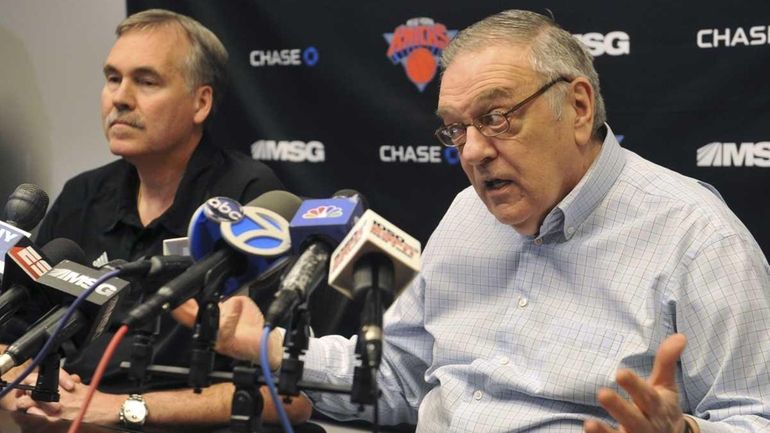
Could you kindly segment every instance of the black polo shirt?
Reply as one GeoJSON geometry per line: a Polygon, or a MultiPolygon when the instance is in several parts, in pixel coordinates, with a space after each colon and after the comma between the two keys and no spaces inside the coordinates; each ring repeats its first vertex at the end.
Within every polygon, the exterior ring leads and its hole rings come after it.
{"type": "MultiPolygon", "coordinates": [[[[215,147],[205,135],[191,157],[172,205],[165,213],[145,227],[141,224],[137,211],[136,195],[139,181],[136,168],[122,159],[79,175],[68,181],[41,224],[37,239],[38,245],[43,245],[52,239],[62,237],[72,239],[84,249],[88,266],[101,257],[100,261],[119,259],[131,260],[161,254],[163,239],[187,236],[188,225],[194,211],[208,198],[215,196],[227,196],[245,204],[266,191],[282,188],[282,184],[267,166],[244,155],[215,147]]],[[[161,331],[155,345],[155,364],[189,366],[191,331],[177,324],[169,315],[162,315],[161,331]]],[[[129,360],[132,339],[127,337],[118,349],[100,387],[103,391],[115,393],[142,392],[153,389],[185,386],[183,380],[156,377],[143,389],[136,389],[128,380],[127,374],[118,368],[120,361],[129,360]]],[[[66,370],[89,380],[112,334],[103,336],[74,359],[67,361],[66,370]]],[[[120,310],[124,311],[135,305],[135,292],[121,304],[120,310]]]]}

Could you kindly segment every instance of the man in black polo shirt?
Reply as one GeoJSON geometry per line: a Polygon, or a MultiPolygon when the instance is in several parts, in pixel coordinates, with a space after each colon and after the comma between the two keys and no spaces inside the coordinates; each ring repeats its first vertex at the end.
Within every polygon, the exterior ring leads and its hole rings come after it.
{"type": "MultiPolygon", "coordinates": [[[[131,260],[161,254],[163,239],[185,236],[191,216],[200,204],[211,196],[227,196],[245,203],[266,191],[281,188],[281,184],[268,167],[245,156],[216,147],[204,133],[204,123],[220,100],[225,83],[226,50],[214,34],[194,20],[168,11],[150,10],[130,16],[119,25],[116,32],[118,37],[104,65],[105,82],[101,99],[101,111],[105,132],[111,152],[123,158],[69,180],[40,227],[37,242],[41,245],[56,237],[71,238],[83,247],[88,261],[98,265],[114,259],[131,260]]],[[[230,384],[216,384],[195,395],[177,380],[155,379],[142,389],[137,389],[117,364],[130,356],[130,338],[118,350],[85,417],[85,421],[104,424],[118,423],[127,404],[146,404],[149,416],[128,425],[136,428],[145,422],[155,424],[214,424],[228,422],[233,388],[230,384]]],[[[24,395],[15,401],[2,401],[2,407],[19,409],[53,418],[73,419],[82,404],[86,388],[79,380],[90,378],[111,334],[66,363],[65,369],[73,375],[62,381],[61,402],[52,404],[37,403],[24,395]]],[[[155,347],[156,364],[187,366],[189,361],[191,333],[164,314],[155,347]]],[[[303,421],[309,417],[310,407],[306,399],[301,398],[286,406],[293,421],[303,421]]],[[[274,409],[266,397],[265,420],[277,420],[274,409]]]]}

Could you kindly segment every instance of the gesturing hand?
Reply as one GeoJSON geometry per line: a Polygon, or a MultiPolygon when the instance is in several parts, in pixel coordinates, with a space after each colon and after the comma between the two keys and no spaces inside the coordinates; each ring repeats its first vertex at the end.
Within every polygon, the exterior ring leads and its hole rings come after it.
{"type": "MultiPolygon", "coordinates": [[[[264,323],[264,317],[258,307],[250,298],[243,296],[235,296],[220,304],[220,325],[215,350],[223,354],[239,359],[257,361],[259,360],[259,349],[264,323]]],[[[269,361],[271,369],[275,369],[279,366],[282,359],[281,338],[279,332],[272,332],[270,336],[269,349],[269,361]]]]}
{"type": "MultiPolygon", "coordinates": [[[[686,345],[686,337],[681,334],[674,334],[662,342],[656,354],[651,375],[646,381],[627,369],[618,371],[616,378],[619,385],[628,392],[631,400],[625,400],[617,393],[609,389],[601,389],[598,395],[599,402],[619,424],[619,430],[614,429],[605,423],[595,420],[589,420],[584,423],[585,433],[612,433],[616,432],[635,433],[683,433],[686,421],[679,403],[679,395],[676,379],[677,363],[686,345]]],[[[697,433],[697,425],[692,422],[693,431],[697,433]]]]}

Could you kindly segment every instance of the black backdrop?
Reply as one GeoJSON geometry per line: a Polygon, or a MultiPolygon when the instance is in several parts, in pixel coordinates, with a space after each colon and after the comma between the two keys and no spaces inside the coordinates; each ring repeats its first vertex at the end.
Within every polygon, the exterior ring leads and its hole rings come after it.
{"type": "Polygon", "coordinates": [[[430,79],[435,56],[455,31],[502,9],[517,8],[551,12],[562,26],[583,38],[595,56],[612,128],[623,137],[622,145],[659,164],[713,184],[756,237],[766,255],[770,248],[770,229],[766,223],[770,210],[770,93],[764,84],[770,67],[770,4],[766,0],[679,2],[652,0],[641,2],[551,0],[547,1],[406,1],[370,2],[334,0],[228,1],[163,1],[127,0],[128,14],[151,7],[166,8],[195,17],[218,35],[230,52],[231,89],[223,108],[210,127],[216,141],[266,160],[294,193],[322,198],[341,188],[356,188],[367,196],[373,209],[425,242],[455,194],[468,184],[454,154],[443,149],[431,134],[439,122],[435,115],[439,74],[430,79]]]}

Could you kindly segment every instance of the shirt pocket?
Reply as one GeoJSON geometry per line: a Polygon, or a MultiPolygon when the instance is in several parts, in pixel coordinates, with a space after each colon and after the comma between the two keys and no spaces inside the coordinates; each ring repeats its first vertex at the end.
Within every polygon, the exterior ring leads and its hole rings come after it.
{"type": "Polygon", "coordinates": [[[595,405],[598,392],[602,387],[616,388],[614,380],[624,339],[623,335],[608,327],[596,326],[565,319],[547,323],[530,335],[524,336],[513,342],[510,366],[497,369],[497,377],[501,379],[500,385],[525,394],[550,399],[575,403],[595,405]]]}

